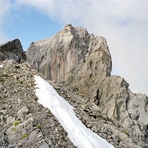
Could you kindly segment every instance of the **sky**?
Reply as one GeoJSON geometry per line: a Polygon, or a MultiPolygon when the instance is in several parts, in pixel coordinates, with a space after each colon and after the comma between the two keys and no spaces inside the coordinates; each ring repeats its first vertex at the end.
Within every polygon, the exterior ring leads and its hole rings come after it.
{"type": "Polygon", "coordinates": [[[92,33],[98,36],[102,36],[106,38],[112,58],[113,67],[112,74],[115,75],[119,75],[125,78],[126,81],[130,84],[130,88],[133,92],[138,93],[144,93],[148,95],[148,38],[148,0],[80,0],[15,0],[0,0],[0,43],[3,43],[9,40],[16,38],[20,39],[25,51],[28,48],[31,42],[51,37],[63,28],[67,24],[71,24],[76,27],[79,26],[83,27],[87,29],[89,33],[92,33]]]}
{"type": "Polygon", "coordinates": [[[35,94],[38,98],[38,102],[44,106],[44,107],[49,109],[53,115],[57,118],[59,122],[63,127],[68,134],[68,137],[70,140],[76,147],[81,148],[114,148],[114,146],[110,144],[104,139],[99,136],[90,129],[85,126],[78,118],[75,113],[74,110],[73,106],[70,105],[65,99],[60,96],[52,86],[40,77],[35,75],[35,84],[36,89],[35,90],[35,94]]]}

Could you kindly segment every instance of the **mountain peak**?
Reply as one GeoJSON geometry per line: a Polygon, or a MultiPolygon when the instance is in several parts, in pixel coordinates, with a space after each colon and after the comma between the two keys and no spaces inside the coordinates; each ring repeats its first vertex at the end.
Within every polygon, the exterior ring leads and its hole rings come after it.
{"type": "Polygon", "coordinates": [[[88,35],[89,35],[89,34],[85,28],[79,27],[74,27],[70,24],[67,24],[61,31],[60,33],[63,33],[61,34],[66,33],[67,34],[68,32],[71,36],[72,35],[77,38],[77,36],[81,36],[79,37],[84,38],[88,35]]]}
{"type": "Polygon", "coordinates": [[[88,33],[86,29],[79,27],[74,27],[70,24],[65,26],[63,30],[59,32],[51,39],[46,41],[46,44],[40,41],[37,42],[37,44],[31,45],[27,51],[28,62],[30,63],[32,67],[36,69],[45,75],[47,79],[51,79],[58,83],[60,83],[64,86],[67,86],[89,98],[89,101],[93,103],[98,106],[97,112],[97,116],[101,116],[106,119],[112,121],[116,125],[123,127],[130,135],[132,137],[141,143],[145,143],[140,140],[139,137],[143,137],[144,140],[147,133],[144,129],[147,125],[148,121],[148,116],[145,110],[145,99],[148,103],[148,98],[144,95],[140,95],[132,93],[129,88],[129,84],[122,77],[118,76],[111,76],[112,62],[110,52],[105,38],[96,36],[88,33]]]}
{"type": "Polygon", "coordinates": [[[45,73],[46,77],[54,80],[58,82],[65,82],[72,78],[75,72],[80,70],[74,68],[79,65],[79,68],[85,67],[86,63],[90,62],[92,67],[97,67],[92,69],[94,71],[102,73],[101,75],[111,75],[111,68],[112,66],[111,57],[106,41],[103,37],[97,37],[92,34],[89,34],[86,29],[80,27],[76,27],[76,28],[71,25],[66,25],[63,30],[57,33],[53,38],[42,41],[38,41],[32,45],[31,45],[27,51],[28,61],[32,63],[32,62],[37,64],[31,64],[34,68],[38,67],[39,71],[45,73]],[[97,57],[95,59],[88,59],[88,55],[93,57],[97,57]],[[98,66],[102,65],[102,69],[98,67],[98,66]],[[38,46],[40,48],[35,48],[38,46]],[[93,63],[94,60],[96,61],[93,63]]]}

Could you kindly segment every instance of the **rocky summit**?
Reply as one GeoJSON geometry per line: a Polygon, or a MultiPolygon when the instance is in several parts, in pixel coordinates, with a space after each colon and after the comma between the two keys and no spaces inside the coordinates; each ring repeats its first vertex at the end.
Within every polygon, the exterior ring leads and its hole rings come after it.
{"type": "Polygon", "coordinates": [[[11,59],[12,59],[18,62],[25,60],[26,60],[26,56],[24,51],[23,50],[21,43],[19,39],[15,39],[13,40],[8,42],[1,45],[0,46],[0,60],[11,59]]]}
{"type": "Polygon", "coordinates": [[[39,75],[52,85],[62,97],[70,103],[74,107],[76,115],[85,125],[117,148],[148,148],[148,97],[143,94],[135,94],[128,88],[129,84],[121,76],[112,76],[111,74],[112,64],[111,55],[105,38],[96,36],[88,33],[86,29],[79,27],[76,28],[69,24],[64,27],[61,31],[51,38],[42,40],[40,41],[32,42],[25,55],[20,42],[18,39],[8,42],[0,46],[0,65],[4,65],[0,67],[0,147],[37,147],[44,148],[49,147],[53,148],[66,147],[70,148],[75,147],[67,137],[67,133],[48,109],[39,104],[35,95],[34,75],[39,75]]]}

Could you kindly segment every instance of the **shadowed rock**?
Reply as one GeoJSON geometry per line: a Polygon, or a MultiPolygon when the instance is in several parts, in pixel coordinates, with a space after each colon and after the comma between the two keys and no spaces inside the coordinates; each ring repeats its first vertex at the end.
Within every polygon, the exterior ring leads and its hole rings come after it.
{"type": "Polygon", "coordinates": [[[21,43],[19,39],[15,39],[13,40],[8,42],[1,45],[0,46],[0,60],[11,59],[15,60],[17,62],[21,62],[22,60],[26,60],[26,56],[22,48],[22,47],[21,43]]]}

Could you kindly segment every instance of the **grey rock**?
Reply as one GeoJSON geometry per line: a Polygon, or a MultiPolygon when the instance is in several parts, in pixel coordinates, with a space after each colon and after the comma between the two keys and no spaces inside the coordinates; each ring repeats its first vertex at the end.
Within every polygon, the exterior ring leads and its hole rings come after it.
{"type": "Polygon", "coordinates": [[[48,78],[57,82],[66,82],[68,83],[73,78],[82,67],[86,61],[88,66],[85,68],[89,68],[91,66],[92,70],[96,69],[100,69],[100,73],[102,73],[106,75],[110,75],[111,67],[111,58],[106,41],[103,37],[97,37],[92,34],[89,34],[86,29],[81,28],[79,27],[75,28],[70,25],[66,25],[63,30],[58,33],[52,38],[39,41],[32,43],[26,53],[27,57],[27,61],[31,64],[31,66],[41,72],[48,78]],[[86,60],[86,58],[90,56],[94,58],[94,63],[96,64],[91,63],[91,59],[89,57],[89,64],[86,60]]]}
{"type": "Polygon", "coordinates": [[[19,39],[15,39],[13,40],[8,42],[1,45],[0,46],[0,61],[3,60],[8,59],[12,59],[18,62],[20,62],[26,60],[26,56],[22,48],[22,47],[21,43],[19,39]]]}
{"type": "Polygon", "coordinates": [[[18,118],[20,118],[20,119],[24,117],[29,111],[29,109],[25,106],[23,106],[17,113],[18,118]]]}
{"type": "Polygon", "coordinates": [[[8,116],[7,119],[7,125],[11,124],[15,121],[15,117],[11,116],[8,116]]]}
{"type": "Polygon", "coordinates": [[[47,143],[43,143],[39,148],[49,148],[48,144],[47,143]]]}

